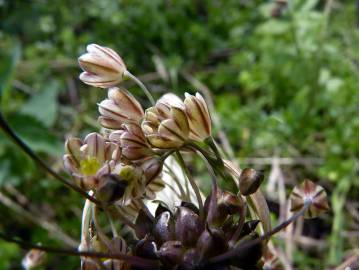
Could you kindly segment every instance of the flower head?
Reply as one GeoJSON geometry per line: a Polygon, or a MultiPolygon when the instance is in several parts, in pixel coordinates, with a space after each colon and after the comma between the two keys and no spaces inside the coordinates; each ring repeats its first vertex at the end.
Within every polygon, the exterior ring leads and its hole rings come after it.
{"type": "Polygon", "coordinates": [[[317,217],[320,213],[328,211],[329,207],[327,199],[327,195],[324,189],[320,186],[316,184],[309,180],[305,180],[301,185],[295,187],[291,194],[290,198],[291,204],[291,211],[295,212],[300,210],[304,205],[304,204],[309,202],[310,204],[307,210],[304,214],[304,217],[309,218],[317,217]]]}
{"type": "Polygon", "coordinates": [[[202,141],[211,136],[211,119],[207,105],[204,99],[200,93],[196,93],[195,96],[185,93],[185,99],[184,101],[186,113],[188,117],[188,120],[190,128],[190,138],[197,141],[202,141]]]}
{"type": "Polygon", "coordinates": [[[112,49],[95,44],[91,44],[87,46],[87,53],[82,55],[78,59],[79,65],[85,72],[81,73],[79,78],[85,83],[96,87],[105,88],[111,87],[116,85],[123,80],[126,71],[126,67],[123,61],[119,55],[112,49]]]}
{"type": "Polygon", "coordinates": [[[164,149],[181,147],[189,138],[189,126],[183,103],[175,94],[167,94],[158,100],[155,106],[146,110],[144,120],[142,123],[142,129],[146,137],[152,146],[159,148],[164,148],[164,149]]]}
{"type": "Polygon", "coordinates": [[[82,142],[79,138],[69,138],[65,144],[66,152],[63,158],[65,168],[69,171],[76,181],[78,185],[87,190],[94,189],[97,187],[101,176],[110,172],[114,165],[117,158],[118,148],[115,144],[109,142],[105,142],[105,140],[99,133],[89,133],[82,142]]]}
{"type": "Polygon", "coordinates": [[[99,111],[101,115],[99,118],[99,122],[103,127],[111,129],[122,129],[122,124],[132,122],[139,124],[144,115],[143,109],[139,103],[132,94],[129,93],[126,89],[122,88],[113,87],[108,90],[108,99],[103,100],[99,105],[99,111]]]}

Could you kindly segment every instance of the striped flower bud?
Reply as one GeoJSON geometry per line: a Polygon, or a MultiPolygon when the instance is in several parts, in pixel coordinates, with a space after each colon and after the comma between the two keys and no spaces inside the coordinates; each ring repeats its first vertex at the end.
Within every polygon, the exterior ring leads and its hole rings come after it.
{"type": "Polygon", "coordinates": [[[123,88],[113,87],[108,90],[108,98],[102,101],[99,105],[99,112],[101,115],[99,118],[99,122],[103,127],[111,129],[121,129],[123,123],[127,123],[132,122],[139,124],[144,115],[143,109],[140,104],[133,95],[123,88]]]}
{"type": "Polygon", "coordinates": [[[114,166],[115,160],[113,160],[113,154],[118,147],[114,144],[109,142],[105,142],[105,140],[99,133],[90,133],[85,137],[84,142],[77,138],[70,138],[67,140],[65,145],[66,153],[63,158],[65,168],[73,177],[79,186],[86,190],[95,189],[99,182],[99,178],[103,175],[111,172],[111,171],[114,166]]]}
{"type": "Polygon", "coordinates": [[[123,61],[119,55],[112,49],[95,44],[91,44],[87,46],[87,53],[80,56],[78,60],[80,66],[84,72],[80,74],[80,80],[89,85],[101,88],[106,88],[114,86],[123,81],[125,74],[127,70],[125,65],[123,61]]]}
{"type": "Polygon", "coordinates": [[[179,148],[188,140],[189,132],[189,126],[183,103],[178,97],[172,94],[167,94],[157,101],[156,105],[146,110],[144,120],[142,124],[142,129],[146,137],[152,146],[165,149],[172,148],[179,148]]]}
{"type": "Polygon", "coordinates": [[[129,160],[138,160],[143,159],[154,154],[152,150],[147,142],[142,130],[138,124],[132,123],[122,124],[122,130],[117,130],[113,132],[109,135],[109,140],[120,144],[121,150],[122,157],[123,157],[129,160]]]}
{"type": "Polygon", "coordinates": [[[188,120],[190,128],[190,138],[194,140],[201,142],[210,136],[211,136],[211,120],[208,108],[206,103],[204,99],[200,93],[196,93],[195,96],[185,93],[185,98],[184,102],[186,113],[188,117],[188,120]]]}
{"type": "Polygon", "coordinates": [[[304,214],[304,217],[308,218],[312,218],[316,217],[320,214],[329,210],[329,207],[327,199],[327,195],[324,189],[320,186],[316,184],[309,180],[305,180],[301,185],[295,187],[290,196],[291,207],[291,211],[295,212],[299,211],[303,207],[305,203],[310,203],[310,205],[304,214]]]}
{"type": "Polygon", "coordinates": [[[163,161],[160,158],[156,157],[150,157],[143,162],[141,166],[144,172],[146,179],[146,184],[150,184],[154,179],[158,177],[162,170],[163,165],[163,161]]]}

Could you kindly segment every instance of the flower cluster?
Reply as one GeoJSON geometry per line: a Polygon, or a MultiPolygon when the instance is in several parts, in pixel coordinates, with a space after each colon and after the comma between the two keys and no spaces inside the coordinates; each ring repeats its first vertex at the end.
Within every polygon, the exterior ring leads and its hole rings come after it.
{"type": "Polygon", "coordinates": [[[63,158],[65,167],[79,187],[95,198],[96,204],[87,200],[83,211],[82,232],[80,251],[93,251],[117,255],[124,259],[111,259],[103,260],[82,256],[82,269],[224,269],[235,267],[242,269],[259,269],[265,265],[267,269],[275,269],[267,265],[273,265],[277,258],[271,252],[266,244],[270,236],[294,221],[301,212],[306,216],[312,217],[328,209],[325,192],[322,188],[309,181],[296,188],[291,196],[292,211],[299,212],[286,222],[271,231],[271,226],[268,207],[259,188],[264,179],[263,172],[248,168],[240,170],[223,158],[212,137],[211,117],[205,100],[198,92],[194,95],[186,93],[183,100],[174,94],[170,93],[165,94],[155,102],[149,92],[141,82],[127,70],[126,66],[119,55],[111,49],[93,44],[87,47],[88,52],[79,58],[79,64],[84,71],[79,78],[87,84],[102,88],[108,88],[107,98],[98,104],[99,120],[103,133],[90,133],[83,140],[79,138],[69,138],[65,145],[66,153],[63,158]],[[205,196],[192,177],[182,156],[182,152],[198,154],[204,159],[212,178],[212,189],[210,194],[205,196]],[[144,109],[136,98],[127,90],[117,84],[127,79],[131,79],[140,86],[153,104],[148,108],[144,109]],[[111,240],[98,221],[99,210],[106,212],[113,235],[111,240]],[[127,237],[128,243],[118,235],[114,222],[118,221],[131,228],[132,235],[127,237]],[[220,189],[217,184],[221,179],[232,182],[232,192],[220,189]],[[170,204],[158,199],[165,188],[170,190],[170,204]],[[181,173],[174,170],[168,164],[167,157],[174,156],[181,173]],[[259,236],[256,227],[261,227],[265,234],[259,236]],[[170,176],[171,182],[163,181],[165,173],[170,176]],[[149,203],[153,203],[157,206],[150,211],[149,203]],[[174,198],[179,199],[179,203],[173,207],[174,198]]]}

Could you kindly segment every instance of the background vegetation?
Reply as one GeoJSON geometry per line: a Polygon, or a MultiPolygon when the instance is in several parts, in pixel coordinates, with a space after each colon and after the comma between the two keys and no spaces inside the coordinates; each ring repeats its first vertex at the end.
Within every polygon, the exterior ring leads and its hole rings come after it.
{"type": "MultiPolygon", "coordinates": [[[[160,1],[66,0],[38,1],[4,0],[0,2],[0,74],[1,108],[12,126],[25,141],[57,170],[62,170],[63,143],[67,135],[84,134],[98,129],[96,104],[105,96],[105,91],[85,86],[78,79],[77,57],[84,52],[86,44],[95,43],[112,47],[121,54],[131,72],[140,76],[153,91],[156,97],[169,90],[181,94],[198,90],[213,96],[218,121],[216,125],[217,139],[223,143],[228,139],[232,148],[225,149],[242,165],[265,169],[268,177],[262,188],[268,192],[274,222],[286,215],[286,202],[280,194],[305,178],[311,178],[325,187],[330,195],[332,212],[322,218],[309,221],[297,227],[295,236],[285,233],[275,239],[280,252],[295,269],[320,269],[337,266],[351,256],[352,251],[359,248],[359,161],[359,79],[359,38],[357,1],[315,0],[292,0],[289,5],[281,1],[238,0],[218,1],[160,1]]],[[[0,132],[0,230],[11,235],[18,235],[30,241],[72,246],[79,239],[82,198],[70,191],[38,169],[4,134],[0,132]]],[[[16,246],[0,241],[0,269],[19,269],[23,252],[16,246]]],[[[48,259],[52,269],[74,269],[79,266],[76,258],[52,256],[48,259]]],[[[137,87],[127,84],[130,90],[146,101],[137,87]]]]}

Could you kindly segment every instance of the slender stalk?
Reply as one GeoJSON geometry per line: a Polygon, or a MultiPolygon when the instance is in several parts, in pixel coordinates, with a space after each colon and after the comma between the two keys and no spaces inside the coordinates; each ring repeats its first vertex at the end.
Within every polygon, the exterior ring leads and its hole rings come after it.
{"type": "Polygon", "coordinates": [[[304,214],[307,209],[311,206],[312,202],[313,201],[306,201],[301,210],[296,213],[293,215],[288,219],[274,228],[274,229],[255,239],[244,243],[236,248],[219,255],[212,258],[208,261],[208,264],[214,264],[231,258],[235,256],[240,253],[240,252],[260,243],[265,240],[269,238],[273,235],[285,228],[304,214]]]}
{"type": "Polygon", "coordinates": [[[203,220],[204,216],[204,208],[201,196],[200,191],[191,174],[188,169],[180,152],[178,150],[176,153],[177,155],[180,166],[181,166],[186,174],[190,184],[191,184],[193,190],[194,190],[198,203],[199,208],[200,216],[203,220]]]}
{"type": "Polygon", "coordinates": [[[34,153],[31,149],[23,140],[18,137],[8,124],[6,120],[4,118],[1,112],[0,113],[0,126],[7,135],[36,163],[43,169],[56,179],[58,180],[68,187],[72,189],[80,194],[84,197],[93,202],[96,204],[101,205],[101,203],[97,199],[92,196],[88,195],[86,192],[76,185],[70,182],[56,172],[51,168],[38,156],[34,153]]]}
{"type": "Polygon", "coordinates": [[[107,212],[109,211],[105,211],[106,216],[110,224],[111,229],[113,237],[118,237],[118,233],[116,227],[112,218],[110,214],[110,213],[107,212]]]}
{"type": "Polygon", "coordinates": [[[104,242],[108,249],[109,247],[110,249],[110,240],[102,229],[99,223],[98,218],[98,208],[95,204],[92,209],[93,214],[92,215],[92,219],[94,223],[96,230],[97,233],[101,241],[104,242]]]}
{"type": "Polygon", "coordinates": [[[238,226],[236,230],[232,236],[230,242],[232,241],[233,242],[237,240],[241,233],[245,222],[246,212],[247,214],[247,208],[245,204],[245,207],[242,208],[239,214],[239,222],[238,226]]]}
{"type": "Polygon", "coordinates": [[[146,87],[138,78],[128,71],[126,71],[124,75],[136,83],[143,91],[153,106],[155,105],[155,101],[152,95],[148,89],[146,87]]]}
{"type": "Polygon", "coordinates": [[[217,160],[221,166],[222,167],[224,167],[223,159],[222,158],[218,148],[215,141],[214,140],[212,136],[207,139],[206,140],[207,145],[211,148],[215,155],[217,159],[217,160]]]}
{"type": "Polygon", "coordinates": [[[95,258],[104,258],[125,261],[135,266],[142,267],[148,267],[157,269],[160,265],[160,262],[156,260],[147,259],[136,256],[118,253],[108,253],[100,252],[80,251],[68,249],[59,248],[29,243],[21,240],[15,239],[4,234],[0,233],[0,238],[7,242],[14,243],[18,245],[24,249],[34,249],[44,251],[50,253],[54,253],[64,255],[81,257],[80,256],[95,258]]]}
{"type": "Polygon", "coordinates": [[[180,182],[180,181],[177,176],[172,169],[168,164],[164,163],[164,165],[166,168],[168,172],[172,177],[178,188],[180,192],[182,200],[189,200],[189,196],[188,195],[184,190],[180,182]]]}
{"type": "Polygon", "coordinates": [[[136,229],[136,225],[131,221],[122,213],[120,209],[115,209],[117,210],[116,213],[117,216],[123,224],[124,224],[135,230],[136,229]]]}

